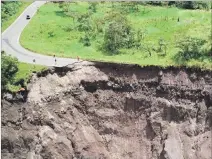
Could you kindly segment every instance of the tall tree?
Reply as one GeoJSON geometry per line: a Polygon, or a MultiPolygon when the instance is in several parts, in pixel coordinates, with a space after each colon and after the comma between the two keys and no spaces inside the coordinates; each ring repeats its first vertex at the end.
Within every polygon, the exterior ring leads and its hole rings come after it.
{"type": "Polygon", "coordinates": [[[117,12],[111,12],[110,14],[105,17],[105,21],[107,21],[105,30],[103,47],[108,51],[112,53],[116,53],[120,48],[128,48],[132,47],[132,44],[134,40],[133,32],[130,24],[126,17],[117,12]]]}

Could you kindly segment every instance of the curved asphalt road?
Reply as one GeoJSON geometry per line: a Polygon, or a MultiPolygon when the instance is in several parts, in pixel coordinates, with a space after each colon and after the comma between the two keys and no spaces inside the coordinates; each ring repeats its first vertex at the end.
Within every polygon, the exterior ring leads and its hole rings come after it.
{"type": "Polygon", "coordinates": [[[26,8],[24,12],[19,16],[13,24],[2,33],[2,50],[11,55],[17,57],[19,61],[28,63],[37,64],[48,66],[55,66],[60,67],[77,62],[77,60],[76,59],[64,58],[57,58],[56,56],[56,61],[55,63],[55,58],[52,56],[47,56],[35,53],[25,49],[20,45],[19,40],[21,33],[30,20],[26,20],[26,15],[30,15],[31,19],[35,14],[37,10],[37,9],[45,3],[47,3],[44,1],[36,1],[26,8]],[[35,62],[32,61],[35,59],[35,62]]]}

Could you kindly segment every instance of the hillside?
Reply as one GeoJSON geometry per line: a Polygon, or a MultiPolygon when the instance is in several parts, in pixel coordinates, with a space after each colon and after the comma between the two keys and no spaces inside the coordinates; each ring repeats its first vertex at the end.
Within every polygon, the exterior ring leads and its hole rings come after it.
{"type": "Polygon", "coordinates": [[[156,65],[163,66],[178,65],[195,66],[203,68],[212,69],[212,61],[210,49],[211,12],[206,10],[192,10],[182,9],[172,6],[166,7],[129,3],[113,3],[109,2],[99,3],[76,2],[74,3],[48,3],[41,7],[36,15],[30,22],[23,32],[20,39],[21,45],[30,50],[43,54],[61,56],[75,58],[79,57],[86,60],[107,61],[127,63],[134,63],[142,65],[156,65]]]}

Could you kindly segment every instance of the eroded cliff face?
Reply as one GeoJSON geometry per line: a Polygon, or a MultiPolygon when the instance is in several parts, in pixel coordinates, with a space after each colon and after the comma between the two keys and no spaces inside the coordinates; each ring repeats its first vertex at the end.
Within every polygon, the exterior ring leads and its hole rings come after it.
{"type": "Polygon", "coordinates": [[[33,76],[28,86],[28,97],[26,103],[10,103],[2,100],[2,158],[9,159],[21,158],[34,159],[70,159],[74,158],[93,159],[207,159],[211,159],[212,155],[211,127],[212,111],[212,72],[179,68],[171,68],[163,69],[156,67],[146,67],[142,68],[134,65],[125,65],[83,62],[62,68],[53,68],[33,76]]]}

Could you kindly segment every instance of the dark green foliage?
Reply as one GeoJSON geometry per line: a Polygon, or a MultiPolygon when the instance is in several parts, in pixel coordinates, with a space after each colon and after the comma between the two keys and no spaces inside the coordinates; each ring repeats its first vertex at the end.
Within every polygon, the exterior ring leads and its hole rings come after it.
{"type": "MultiPolygon", "coordinates": [[[[128,49],[134,47],[138,49],[140,47],[140,43],[144,36],[142,31],[133,31],[132,27],[127,19],[122,13],[123,12],[112,11],[102,18],[97,18],[92,16],[95,11],[96,13],[96,7],[98,3],[95,3],[91,2],[88,9],[87,13],[82,14],[78,13],[75,17],[76,20],[75,27],[71,27],[71,28],[68,26],[64,28],[67,31],[75,29],[86,34],[78,40],[85,46],[90,46],[91,44],[91,40],[95,40],[97,35],[98,36],[102,36],[102,33],[104,38],[100,40],[102,45],[102,48],[108,52],[115,53],[116,53],[122,48],[126,48],[128,49]]],[[[59,4],[65,14],[71,17],[76,14],[71,11],[70,4],[66,2],[59,4]]],[[[139,3],[131,2],[122,2],[125,4],[121,7],[126,8],[130,11],[138,11],[138,7],[139,3]]],[[[50,34],[49,37],[53,37],[50,34]]],[[[112,7],[116,7],[118,6],[114,6],[112,7]]]]}
{"type": "Polygon", "coordinates": [[[3,52],[1,52],[1,89],[2,91],[7,90],[7,85],[13,83],[13,82],[15,75],[18,71],[18,61],[17,59],[10,56],[8,56],[3,52]]]}
{"type": "MultiPolygon", "coordinates": [[[[156,45],[150,42],[146,41],[145,36],[147,31],[136,29],[138,30],[133,29],[133,25],[130,24],[130,20],[126,16],[139,11],[139,8],[143,10],[143,14],[147,13],[146,8],[147,5],[168,6],[176,6],[180,8],[195,9],[205,9],[209,3],[203,2],[194,2],[190,1],[180,2],[172,1],[170,2],[160,1],[148,2],[133,2],[111,3],[110,10],[104,17],[96,16],[95,12],[97,11],[97,7],[98,3],[90,2],[86,13],[78,12],[74,8],[70,7],[70,3],[64,2],[59,4],[63,11],[65,15],[73,18],[74,25],[63,28],[68,32],[74,30],[79,31],[81,35],[79,41],[85,46],[90,46],[92,41],[98,42],[98,47],[105,53],[115,54],[123,51],[123,53],[127,49],[142,49],[146,52],[151,56],[155,53],[165,56],[167,52],[168,44],[164,39],[159,39],[156,45]],[[140,4],[144,7],[139,7],[140,4]]],[[[196,50],[197,46],[204,45],[197,40],[192,39],[188,42],[189,44],[189,48],[190,49],[186,50],[187,43],[184,41],[179,42],[178,48],[181,50],[178,55],[178,59],[183,59],[184,61],[192,59],[199,59],[200,53],[202,51],[196,50]],[[193,43],[192,41],[196,41],[193,43]]]]}
{"type": "Polygon", "coordinates": [[[85,13],[87,14],[83,14],[79,16],[77,20],[77,24],[76,28],[81,32],[84,32],[85,34],[84,36],[80,38],[80,42],[83,43],[84,46],[90,46],[91,44],[90,40],[93,38],[95,39],[95,35],[96,37],[94,27],[92,24],[92,22],[90,18],[91,16],[90,12],[85,13]]]}
{"type": "MultiPolygon", "coordinates": [[[[76,29],[81,32],[84,32],[85,34],[85,36],[81,37],[79,41],[85,46],[89,46],[91,45],[90,40],[91,38],[95,37],[95,33],[91,19],[92,12],[96,12],[96,7],[97,3],[90,3],[89,10],[88,12],[83,14],[75,11],[70,7],[70,2],[61,2],[63,3],[59,3],[59,7],[61,8],[65,15],[70,17],[73,19],[74,25],[75,26],[69,26],[63,27],[65,31],[67,31],[68,32],[73,30],[76,29]]],[[[50,37],[52,37],[50,33],[49,36],[50,37]]]]}
{"type": "Polygon", "coordinates": [[[91,45],[90,40],[88,35],[87,34],[83,37],[81,37],[80,42],[83,43],[84,46],[90,46],[91,45]]]}
{"type": "Polygon", "coordinates": [[[103,47],[105,50],[113,53],[117,53],[120,48],[130,48],[133,46],[134,40],[134,34],[131,26],[128,21],[126,17],[117,12],[111,12],[110,14],[105,17],[105,21],[107,21],[107,24],[105,28],[104,40],[103,47]]]}
{"type": "Polygon", "coordinates": [[[165,40],[161,38],[158,40],[159,49],[156,51],[161,52],[162,52],[162,55],[166,55],[167,48],[167,44],[165,40]]]}
{"type": "Polygon", "coordinates": [[[210,9],[210,2],[206,2],[196,1],[186,1],[184,2],[176,2],[176,6],[180,8],[189,9],[206,9],[206,10],[210,9]]]}
{"type": "Polygon", "coordinates": [[[112,6],[111,7],[113,11],[118,11],[122,13],[122,14],[126,14],[139,12],[139,5],[143,4],[145,3],[137,2],[123,2],[125,1],[117,3],[111,2],[112,6]]]}
{"type": "Polygon", "coordinates": [[[9,17],[17,13],[17,12],[19,8],[22,4],[22,2],[17,1],[7,2],[3,2],[2,0],[1,5],[1,14],[2,22],[6,21],[6,19],[7,21],[9,17]]]}
{"type": "Polygon", "coordinates": [[[204,46],[207,42],[207,41],[202,39],[189,37],[187,37],[178,42],[177,46],[180,50],[178,54],[178,59],[184,61],[188,61],[192,59],[197,59],[201,58],[201,57],[206,55],[207,57],[207,55],[203,53],[205,53],[204,46]]]}
{"type": "Polygon", "coordinates": [[[87,32],[92,30],[92,26],[90,18],[90,14],[88,11],[88,13],[80,15],[77,20],[78,24],[77,27],[79,31],[83,31],[87,32]]]}
{"type": "Polygon", "coordinates": [[[97,9],[97,7],[98,3],[96,2],[90,2],[89,8],[92,12],[96,13],[97,9]]]}
{"type": "Polygon", "coordinates": [[[145,3],[147,3],[147,4],[159,6],[164,6],[170,3],[163,1],[165,2],[161,1],[150,1],[145,3]]]}
{"type": "Polygon", "coordinates": [[[125,16],[119,12],[110,12],[104,19],[105,23],[104,32],[104,37],[103,48],[108,52],[114,53],[118,53],[120,48],[121,49],[124,48],[128,49],[133,48],[139,48],[141,44],[141,40],[144,38],[144,34],[146,34],[141,30],[135,31],[132,27],[132,26],[126,17],[127,16],[125,16]]]}
{"type": "Polygon", "coordinates": [[[15,83],[14,81],[14,85],[20,85],[21,87],[25,87],[25,81],[22,77],[21,79],[18,79],[15,83]]]}
{"type": "Polygon", "coordinates": [[[152,56],[153,48],[153,44],[149,42],[145,42],[144,44],[143,42],[142,49],[144,50],[148,53],[150,57],[152,56]]]}
{"type": "Polygon", "coordinates": [[[186,65],[194,61],[197,61],[202,63],[202,67],[206,67],[204,65],[207,63],[212,63],[211,44],[209,41],[212,39],[207,40],[196,38],[186,37],[178,42],[177,47],[179,50],[179,52],[172,58],[175,63],[179,65],[186,65]]]}
{"type": "Polygon", "coordinates": [[[63,2],[59,3],[59,8],[61,8],[64,12],[68,12],[70,3],[68,2],[63,2]]]}
{"type": "Polygon", "coordinates": [[[49,31],[48,34],[49,37],[51,38],[55,36],[55,33],[53,31],[49,31]]]}
{"type": "Polygon", "coordinates": [[[103,33],[103,27],[105,23],[105,22],[103,18],[94,18],[93,21],[94,27],[95,25],[96,32],[101,33],[99,34],[103,33]]]}
{"type": "Polygon", "coordinates": [[[148,1],[150,2],[145,2],[150,5],[163,6],[173,6],[173,5],[179,8],[190,9],[205,9],[207,10],[211,8],[210,3],[212,2],[207,1],[209,2],[205,1],[206,2],[202,1],[171,1],[167,2],[163,1],[165,2],[161,1],[148,1]]]}
{"type": "Polygon", "coordinates": [[[121,4],[121,8],[120,8],[122,13],[132,13],[140,11],[139,10],[138,5],[140,4],[137,2],[122,2],[121,4]]]}
{"type": "Polygon", "coordinates": [[[59,4],[59,8],[61,8],[64,14],[65,15],[72,18],[73,20],[74,23],[75,21],[80,15],[79,13],[74,10],[70,7],[70,3],[71,4],[76,2],[60,2],[59,4]]]}

